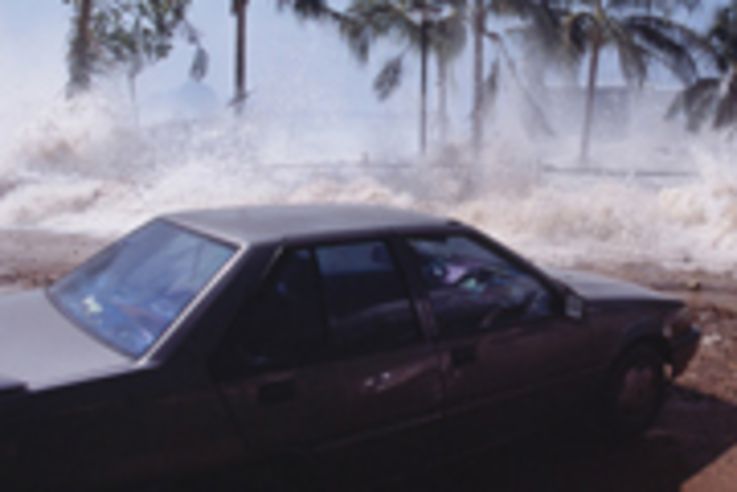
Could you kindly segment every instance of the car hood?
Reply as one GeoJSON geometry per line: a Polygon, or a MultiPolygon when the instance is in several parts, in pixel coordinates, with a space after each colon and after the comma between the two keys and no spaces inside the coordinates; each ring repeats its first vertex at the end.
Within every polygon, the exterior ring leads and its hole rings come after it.
{"type": "Polygon", "coordinates": [[[0,384],[0,391],[10,391],[24,385],[30,389],[59,385],[81,378],[90,377],[119,369],[123,366],[130,366],[131,361],[96,340],[66,319],[51,303],[44,291],[36,290],[27,292],[0,296],[0,384]]]}
{"type": "Polygon", "coordinates": [[[0,396],[8,394],[12,394],[24,391],[25,387],[24,383],[20,381],[0,376],[0,396]]]}
{"type": "Polygon", "coordinates": [[[593,301],[643,301],[665,303],[677,305],[682,303],[678,299],[665,295],[644,287],[625,281],[591,273],[573,270],[555,269],[547,269],[548,273],[571,288],[579,295],[585,299],[593,301]]]}

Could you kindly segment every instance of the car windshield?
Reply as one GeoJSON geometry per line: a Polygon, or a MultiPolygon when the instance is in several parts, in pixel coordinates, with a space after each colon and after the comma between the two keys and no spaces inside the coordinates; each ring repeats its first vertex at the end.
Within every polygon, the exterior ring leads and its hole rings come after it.
{"type": "Polygon", "coordinates": [[[142,356],[156,342],[234,254],[236,248],[163,221],[155,221],[130,234],[54,284],[49,290],[52,299],[61,310],[83,328],[116,349],[134,357],[142,356]]]}

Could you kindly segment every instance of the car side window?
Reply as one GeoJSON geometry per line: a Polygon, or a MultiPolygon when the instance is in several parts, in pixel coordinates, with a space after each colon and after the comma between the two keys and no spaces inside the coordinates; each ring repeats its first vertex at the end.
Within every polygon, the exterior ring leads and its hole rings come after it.
{"type": "Polygon", "coordinates": [[[235,350],[237,363],[243,365],[243,369],[254,371],[292,367],[313,360],[324,352],[326,345],[326,327],[313,256],[309,249],[298,249],[286,253],[281,259],[264,287],[237,318],[235,350]]]}
{"type": "Polygon", "coordinates": [[[315,251],[334,342],[341,353],[358,354],[403,347],[419,339],[420,335],[419,326],[402,277],[386,244],[380,241],[363,242],[318,247],[315,251]]]}
{"type": "Polygon", "coordinates": [[[453,235],[449,236],[418,238],[410,238],[408,242],[418,261],[421,279],[425,286],[437,322],[440,335],[446,337],[458,336],[487,331],[495,327],[517,322],[531,321],[548,317],[552,314],[552,294],[539,280],[484,245],[466,236],[453,235]]]}

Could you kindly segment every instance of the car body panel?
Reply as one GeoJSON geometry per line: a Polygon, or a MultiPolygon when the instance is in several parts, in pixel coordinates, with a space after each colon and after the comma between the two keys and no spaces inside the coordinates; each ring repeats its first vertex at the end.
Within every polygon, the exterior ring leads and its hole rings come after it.
{"type": "Polygon", "coordinates": [[[23,484],[35,490],[65,490],[79,486],[96,489],[105,484],[143,481],[165,475],[205,471],[243,459],[242,442],[238,437],[229,412],[222,404],[221,396],[214,389],[204,374],[197,374],[196,367],[148,367],[114,377],[94,379],[66,388],[59,387],[34,393],[7,418],[19,429],[24,429],[17,437],[19,475],[25,477],[23,484]],[[44,474],[33,473],[43,463],[44,474]]]}
{"type": "MultiPolygon", "coordinates": [[[[444,360],[446,391],[445,397],[447,437],[452,453],[459,453],[468,449],[485,447],[490,443],[502,441],[525,432],[531,419],[539,418],[542,402],[552,415],[560,402],[545,398],[551,393],[550,388],[573,386],[596,367],[598,362],[594,353],[585,351],[596,333],[587,325],[571,320],[560,318],[556,320],[510,326],[476,337],[438,342],[444,360]]],[[[560,394],[568,395],[569,391],[560,394]]]]}
{"type": "Polygon", "coordinates": [[[346,237],[354,233],[363,234],[381,229],[392,229],[423,226],[440,226],[451,222],[446,219],[437,218],[427,214],[376,206],[348,205],[306,205],[296,206],[258,206],[184,212],[168,215],[167,219],[178,224],[218,237],[223,237],[239,243],[271,243],[288,239],[330,235],[338,237],[346,237]]]}
{"type": "Polygon", "coordinates": [[[443,386],[440,358],[432,345],[423,342],[417,345],[387,353],[366,355],[353,359],[345,359],[339,364],[342,402],[334,411],[341,427],[340,436],[318,450],[334,466],[349,469],[363,476],[379,473],[395,476],[405,470],[436,460],[440,452],[440,429],[437,424],[442,418],[443,386]]]}
{"type": "Polygon", "coordinates": [[[442,392],[439,360],[429,344],[387,354],[368,355],[352,360],[333,360],[294,370],[276,371],[220,383],[221,390],[233,413],[243,437],[246,454],[256,461],[259,456],[296,456],[315,455],[326,469],[335,468],[362,474],[368,472],[365,456],[374,457],[369,463],[371,473],[397,473],[408,465],[407,459],[415,464],[435,457],[439,442],[430,429],[440,418],[442,392]],[[391,449],[392,453],[376,452],[381,449],[391,449]]]}
{"type": "MultiPolygon", "coordinates": [[[[236,463],[256,466],[273,457],[309,457],[338,470],[385,477],[411,466],[506,439],[600,389],[608,368],[630,344],[655,340],[667,346],[675,373],[683,371],[699,343],[695,329],[667,337],[664,326],[683,303],[644,288],[598,276],[540,268],[472,228],[448,219],[380,207],[324,205],[285,207],[252,207],[171,214],[162,220],[238,245],[238,253],[170,328],[154,348],[136,361],[125,357],[68,321],[41,290],[0,297],[0,415],[9,427],[0,437],[0,456],[10,456],[21,476],[27,478],[40,461],[49,473],[33,478],[51,480],[56,488],[80,482],[88,486],[203,472],[236,463]],[[307,363],[255,373],[223,372],[223,358],[238,311],[253,299],[286,249],[367,239],[387,242],[409,290],[407,295],[419,322],[420,338],[409,346],[360,355],[325,350],[325,356],[307,363]],[[456,338],[441,338],[429,298],[419,281],[419,270],[403,241],[405,236],[463,234],[476,239],[541,282],[554,298],[555,309],[549,318],[495,326],[487,332],[456,338]],[[574,316],[567,308],[570,299],[578,301],[574,316]]],[[[395,308],[388,303],[346,318],[360,326],[366,317],[389,315],[395,308]]]]}
{"type": "Polygon", "coordinates": [[[0,376],[0,396],[12,394],[25,391],[27,386],[22,382],[14,379],[7,378],[3,376],[0,376]]]}
{"type": "Polygon", "coordinates": [[[82,379],[109,371],[117,371],[132,365],[132,361],[104,345],[66,319],[52,304],[42,290],[34,290],[0,297],[0,338],[3,342],[0,346],[0,374],[22,381],[31,390],[63,384],[75,379],[82,379]]]}
{"type": "Polygon", "coordinates": [[[675,335],[669,340],[672,370],[674,377],[681,375],[686,369],[689,363],[693,358],[697,352],[702,334],[699,328],[695,326],[692,326],[683,332],[675,335]]]}
{"type": "Polygon", "coordinates": [[[641,286],[621,280],[592,273],[575,270],[549,268],[545,271],[552,276],[571,288],[585,299],[591,301],[604,301],[608,302],[629,301],[641,302],[646,301],[679,303],[679,301],[671,297],[641,286]]]}

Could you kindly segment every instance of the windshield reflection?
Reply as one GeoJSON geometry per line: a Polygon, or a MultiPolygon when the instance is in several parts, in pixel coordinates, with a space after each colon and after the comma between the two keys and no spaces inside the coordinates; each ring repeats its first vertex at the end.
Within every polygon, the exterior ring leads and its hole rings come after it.
{"type": "Polygon", "coordinates": [[[87,331],[128,355],[139,357],[153,345],[233,255],[235,248],[163,221],[155,221],[134,232],[101,253],[50,287],[51,297],[59,308],[87,331]]]}

